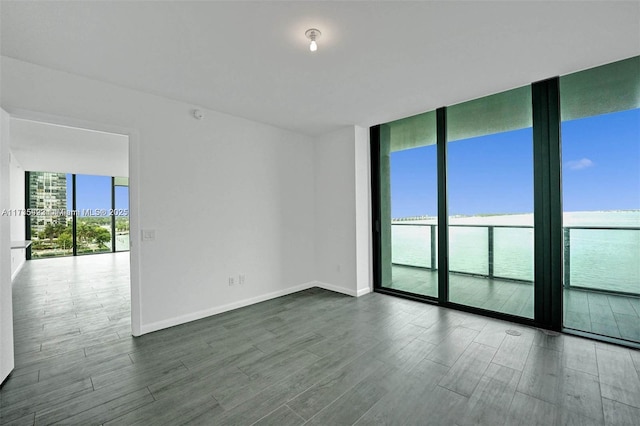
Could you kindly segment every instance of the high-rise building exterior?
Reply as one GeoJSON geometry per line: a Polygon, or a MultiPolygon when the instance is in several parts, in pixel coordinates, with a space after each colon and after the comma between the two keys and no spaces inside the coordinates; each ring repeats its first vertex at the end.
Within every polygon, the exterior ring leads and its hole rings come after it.
{"type": "Polygon", "coordinates": [[[32,234],[36,234],[44,230],[48,224],[58,225],[58,224],[66,226],[67,222],[67,178],[65,173],[35,172],[29,172],[29,194],[31,214],[31,226],[32,234]]]}

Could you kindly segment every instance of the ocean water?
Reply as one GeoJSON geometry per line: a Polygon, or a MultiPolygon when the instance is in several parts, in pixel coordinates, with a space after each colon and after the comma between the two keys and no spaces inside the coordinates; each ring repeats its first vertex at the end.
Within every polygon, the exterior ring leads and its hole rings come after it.
{"type": "MultiPolygon", "coordinates": [[[[570,285],[581,287],[640,294],[640,210],[629,211],[566,212],[563,217],[563,227],[624,227],[639,228],[634,230],[598,229],[570,229],[569,234],[570,285]]],[[[533,251],[534,245],[533,214],[450,217],[449,244],[449,262],[451,271],[489,275],[489,225],[494,225],[493,236],[494,276],[519,280],[534,281],[533,251]]],[[[392,263],[427,267],[431,266],[431,233],[437,230],[435,217],[431,219],[392,221],[392,263]]]]}

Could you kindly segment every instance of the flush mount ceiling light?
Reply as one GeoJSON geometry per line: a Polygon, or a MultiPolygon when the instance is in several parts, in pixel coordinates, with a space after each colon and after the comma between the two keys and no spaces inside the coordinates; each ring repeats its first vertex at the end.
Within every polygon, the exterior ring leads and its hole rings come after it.
{"type": "Polygon", "coordinates": [[[314,53],[318,48],[316,40],[320,37],[321,33],[318,29],[309,29],[305,32],[305,36],[310,40],[309,50],[314,53]]]}

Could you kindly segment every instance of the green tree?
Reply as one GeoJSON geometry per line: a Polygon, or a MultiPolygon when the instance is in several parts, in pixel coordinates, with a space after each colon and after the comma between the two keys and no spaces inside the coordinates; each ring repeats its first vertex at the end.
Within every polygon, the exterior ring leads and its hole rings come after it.
{"type": "Polygon", "coordinates": [[[129,230],[129,219],[127,218],[120,218],[116,219],[116,230],[120,232],[127,231],[129,230]]]}
{"type": "Polygon", "coordinates": [[[86,242],[88,238],[89,228],[89,226],[84,222],[82,222],[78,221],[76,230],[78,239],[83,242],[86,242]]]}
{"type": "Polygon", "coordinates": [[[95,227],[94,230],[94,237],[93,237],[96,243],[100,246],[101,245],[105,245],[106,247],[106,243],[111,241],[111,236],[110,232],[106,229],[101,227],[95,227]]]}
{"type": "MultiPolygon", "coordinates": [[[[50,223],[45,226],[45,228],[41,233],[44,238],[49,239],[50,244],[51,243],[53,238],[56,236],[56,231],[54,227],[51,223],[50,223]]],[[[39,236],[40,238],[40,233],[39,236]]]]}
{"type": "Polygon", "coordinates": [[[56,223],[58,224],[53,225],[53,230],[54,238],[60,237],[59,236],[63,233],[64,233],[67,228],[67,226],[61,223],[56,223]]]}
{"type": "Polygon", "coordinates": [[[58,238],[58,244],[62,246],[63,250],[65,250],[72,247],[73,243],[73,239],[71,233],[65,231],[65,232],[61,234],[58,238]]]}

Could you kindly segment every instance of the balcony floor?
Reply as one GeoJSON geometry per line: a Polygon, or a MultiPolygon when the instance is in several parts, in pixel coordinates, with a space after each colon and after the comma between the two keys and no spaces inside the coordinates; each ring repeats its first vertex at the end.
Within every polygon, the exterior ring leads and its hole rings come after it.
{"type": "MultiPolygon", "coordinates": [[[[640,298],[615,295],[576,289],[564,289],[564,327],[639,342],[640,338],[640,298]]],[[[533,318],[534,306],[534,293],[532,284],[502,279],[491,279],[460,274],[450,274],[450,300],[456,303],[529,318],[533,318]]],[[[392,284],[387,287],[417,294],[432,296],[437,296],[437,271],[409,266],[393,265],[392,270],[393,277],[392,284]]]]}

